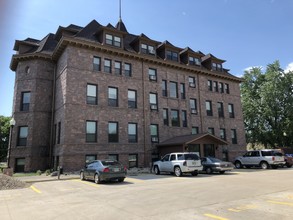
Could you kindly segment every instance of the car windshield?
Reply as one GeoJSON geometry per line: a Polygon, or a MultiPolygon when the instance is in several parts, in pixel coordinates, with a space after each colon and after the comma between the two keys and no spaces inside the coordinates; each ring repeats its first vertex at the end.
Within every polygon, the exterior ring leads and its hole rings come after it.
{"type": "Polygon", "coordinates": [[[119,167],[120,163],[117,161],[101,161],[101,163],[105,166],[117,166],[118,165],[119,167]]]}
{"type": "Polygon", "coordinates": [[[211,157],[207,157],[213,162],[222,162],[222,161],[216,158],[211,157]]]}
{"type": "Polygon", "coordinates": [[[179,156],[178,154],[178,160],[199,160],[199,158],[197,154],[183,154],[179,156]]]}

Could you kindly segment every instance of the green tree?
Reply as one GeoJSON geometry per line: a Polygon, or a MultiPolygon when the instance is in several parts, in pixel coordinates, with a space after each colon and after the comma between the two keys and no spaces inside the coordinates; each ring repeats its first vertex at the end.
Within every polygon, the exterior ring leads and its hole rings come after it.
{"type": "Polygon", "coordinates": [[[6,161],[8,145],[9,141],[10,125],[10,123],[11,117],[0,116],[0,161],[6,161]]]}
{"type": "Polygon", "coordinates": [[[254,144],[263,144],[267,147],[273,147],[289,146],[293,147],[293,71],[286,73],[281,69],[278,61],[268,65],[264,73],[261,68],[253,68],[249,71],[245,71],[244,77],[244,81],[241,85],[242,102],[247,141],[248,142],[254,144]]]}

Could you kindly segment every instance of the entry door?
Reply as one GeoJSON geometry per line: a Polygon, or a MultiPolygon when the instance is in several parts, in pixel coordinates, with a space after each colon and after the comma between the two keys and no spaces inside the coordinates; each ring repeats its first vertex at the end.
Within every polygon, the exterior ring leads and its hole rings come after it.
{"type": "Polygon", "coordinates": [[[210,157],[215,157],[215,148],[214,144],[204,144],[204,155],[205,157],[212,156],[210,157]]]}

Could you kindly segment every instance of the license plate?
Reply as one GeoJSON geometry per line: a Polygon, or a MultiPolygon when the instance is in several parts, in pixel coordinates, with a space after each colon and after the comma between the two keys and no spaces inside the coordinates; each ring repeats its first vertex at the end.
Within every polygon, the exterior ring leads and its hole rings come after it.
{"type": "Polygon", "coordinates": [[[196,165],[196,162],[194,161],[192,161],[192,165],[196,165]]]}
{"type": "Polygon", "coordinates": [[[113,168],[114,173],[115,172],[119,172],[120,170],[120,168],[113,168]]]}

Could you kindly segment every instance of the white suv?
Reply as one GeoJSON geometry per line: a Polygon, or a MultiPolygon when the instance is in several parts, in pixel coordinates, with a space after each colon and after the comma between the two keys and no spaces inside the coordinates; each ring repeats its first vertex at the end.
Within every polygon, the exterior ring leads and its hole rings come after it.
{"type": "Polygon", "coordinates": [[[160,160],[155,162],[153,166],[154,171],[156,175],[160,174],[160,172],[166,172],[173,173],[178,177],[182,175],[182,173],[190,173],[194,176],[198,175],[198,171],[202,171],[203,167],[199,156],[198,153],[194,152],[190,152],[186,153],[180,152],[182,153],[173,153],[167,154],[160,160]]]}
{"type": "Polygon", "coordinates": [[[259,166],[263,169],[267,169],[271,167],[273,168],[277,168],[278,166],[282,166],[285,164],[285,160],[283,155],[275,150],[269,149],[265,149],[261,150],[257,150],[249,151],[245,154],[242,156],[236,157],[234,164],[237,169],[242,168],[244,165],[247,169],[253,166],[259,166]]]}

